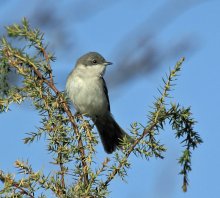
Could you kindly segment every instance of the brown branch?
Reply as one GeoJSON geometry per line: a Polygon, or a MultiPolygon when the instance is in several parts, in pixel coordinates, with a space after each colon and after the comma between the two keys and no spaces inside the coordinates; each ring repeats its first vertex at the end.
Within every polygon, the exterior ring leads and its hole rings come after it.
{"type": "MultiPolygon", "coordinates": [[[[9,61],[11,56],[15,57],[22,61],[22,62],[26,62],[31,68],[33,68],[34,73],[41,79],[53,90],[56,95],[60,100],[60,102],[64,110],[68,117],[75,132],[77,137],[80,154],[81,159],[82,163],[83,176],[85,185],[87,186],[88,184],[88,177],[86,160],[86,156],[85,154],[83,142],[80,134],[76,123],[72,114],[69,107],[63,97],[61,97],[60,91],[57,89],[53,82],[53,80],[47,80],[38,69],[32,61],[24,57],[19,54],[13,53],[15,54],[10,54],[10,51],[6,51],[5,53],[7,54],[9,61]]],[[[18,65],[12,64],[14,67],[18,68],[18,65]]],[[[53,78],[52,75],[51,78],[53,78]]]]}
{"type": "MultiPolygon", "coordinates": [[[[168,81],[165,84],[164,89],[162,95],[158,100],[159,102],[157,108],[156,114],[154,120],[152,120],[148,127],[144,129],[143,133],[142,134],[139,138],[135,140],[133,144],[128,151],[127,151],[122,160],[120,160],[119,164],[112,172],[108,177],[107,180],[101,185],[106,187],[109,183],[119,171],[122,167],[124,164],[124,162],[129,156],[134,149],[135,147],[141,140],[142,139],[156,127],[159,122],[161,123],[162,121],[160,117],[159,119],[159,114],[160,114],[164,104],[165,98],[168,97],[168,92],[170,89],[171,82],[173,77],[174,77],[178,74],[176,74],[179,70],[181,65],[185,59],[183,56],[176,64],[174,70],[170,71],[170,73],[168,77],[168,81]]],[[[164,116],[166,117],[163,117],[163,121],[168,117],[164,116]]]]}
{"type": "Polygon", "coordinates": [[[124,164],[123,162],[129,157],[131,153],[139,142],[150,132],[152,131],[157,124],[158,123],[153,122],[148,128],[145,128],[141,136],[137,139],[136,139],[130,148],[126,153],[125,155],[119,164],[108,177],[107,180],[101,185],[107,187],[109,183],[119,171],[122,167],[124,164]]]}
{"type": "Polygon", "coordinates": [[[50,81],[53,85],[54,83],[52,73],[52,71],[50,63],[49,57],[45,49],[44,48],[39,46],[39,50],[42,52],[44,57],[45,57],[47,64],[48,67],[50,71],[49,76],[50,74],[50,81]]]}
{"type": "MultiPolygon", "coordinates": [[[[10,180],[11,187],[13,187],[20,190],[23,195],[26,195],[32,198],[34,198],[34,196],[32,195],[27,191],[23,188],[22,189],[21,185],[13,180],[10,180]]],[[[1,180],[4,184],[6,181],[7,180],[5,175],[3,171],[0,170],[0,182],[1,180]]]]}
{"type": "Polygon", "coordinates": [[[96,171],[95,175],[92,177],[91,178],[88,186],[87,187],[86,192],[85,190],[85,195],[88,195],[89,192],[93,183],[94,183],[96,178],[104,171],[107,166],[108,162],[109,164],[110,159],[107,157],[106,157],[102,164],[102,166],[97,170],[96,171]]]}
{"type": "Polygon", "coordinates": [[[32,195],[20,186],[18,183],[14,182],[13,183],[12,185],[16,188],[20,190],[23,195],[26,195],[30,197],[30,198],[34,198],[34,196],[32,195]]]}
{"type": "MultiPolygon", "coordinates": [[[[50,60],[48,55],[45,49],[39,45],[39,49],[42,53],[46,60],[48,68],[49,68],[50,82],[52,84],[54,84],[52,73],[51,65],[50,64],[50,60]]],[[[58,154],[59,162],[60,169],[61,175],[61,185],[64,190],[65,188],[65,179],[64,166],[62,162],[62,154],[60,153],[58,154]]],[[[48,112],[49,114],[49,111],[48,112]]]]}
{"type": "Polygon", "coordinates": [[[64,110],[68,116],[73,128],[74,128],[75,133],[78,138],[78,144],[80,151],[81,158],[83,169],[84,178],[84,182],[87,186],[88,182],[88,178],[87,167],[86,160],[83,143],[78,128],[76,124],[73,116],[66,102],[61,96],[60,98],[60,93],[53,83],[44,78],[42,74],[35,68],[37,67],[33,67],[34,71],[38,76],[39,77],[51,88],[60,99],[60,101],[62,105],[64,110]]]}
{"type": "MultiPolygon", "coordinates": [[[[65,188],[65,184],[64,175],[65,177],[64,172],[64,167],[62,161],[62,154],[60,153],[58,153],[59,163],[60,168],[61,180],[61,185],[64,190],[65,188]]],[[[48,105],[46,109],[48,114],[49,119],[51,119],[51,115],[49,110],[48,107],[49,109],[48,105]]],[[[52,126],[49,131],[50,132],[54,131],[55,126],[53,123],[52,126]]],[[[42,95],[42,97],[46,102],[46,95],[42,95]]]]}
{"type": "Polygon", "coordinates": [[[62,159],[62,155],[60,152],[58,155],[60,163],[59,161],[59,163],[61,174],[61,185],[64,190],[65,188],[65,186],[64,173],[65,175],[64,170],[64,166],[62,162],[61,163],[62,159]]]}

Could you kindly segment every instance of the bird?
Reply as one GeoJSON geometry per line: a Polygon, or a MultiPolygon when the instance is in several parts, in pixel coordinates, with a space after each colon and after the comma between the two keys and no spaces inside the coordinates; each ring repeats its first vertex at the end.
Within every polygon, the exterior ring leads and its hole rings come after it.
{"type": "Polygon", "coordinates": [[[130,142],[132,139],[119,125],[115,120],[111,113],[110,106],[110,102],[108,94],[108,90],[105,81],[103,77],[105,73],[107,66],[112,65],[112,63],[105,60],[105,58],[100,54],[96,52],[88,52],[79,58],[76,63],[75,66],[69,75],[66,82],[66,90],[67,94],[73,105],[78,113],[86,116],[91,118],[97,129],[102,143],[104,148],[105,152],[109,154],[113,153],[117,148],[122,148],[122,140],[125,136],[130,142]]]}

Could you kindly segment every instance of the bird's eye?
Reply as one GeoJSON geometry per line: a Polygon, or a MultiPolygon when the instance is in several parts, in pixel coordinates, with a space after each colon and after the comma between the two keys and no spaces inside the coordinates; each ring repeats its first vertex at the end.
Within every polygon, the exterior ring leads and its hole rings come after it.
{"type": "Polygon", "coordinates": [[[92,59],[93,64],[96,64],[97,62],[98,61],[94,59],[93,61],[92,59]]]}

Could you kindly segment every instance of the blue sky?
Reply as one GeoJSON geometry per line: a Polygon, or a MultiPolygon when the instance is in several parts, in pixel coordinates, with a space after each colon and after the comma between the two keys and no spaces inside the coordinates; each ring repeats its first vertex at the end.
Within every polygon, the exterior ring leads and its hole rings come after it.
{"type": "MultiPolygon", "coordinates": [[[[70,8],[63,3],[57,5],[58,15],[68,21],[67,31],[74,33],[67,35],[77,37],[77,50],[70,50],[65,53],[60,52],[59,47],[55,47],[53,50],[57,58],[57,62],[53,66],[57,83],[60,89],[64,89],[65,78],[72,68],[77,57],[88,51],[98,51],[110,61],[116,63],[111,67],[117,67],[117,61],[121,60],[117,55],[121,40],[127,35],[137,30],[141,34],[146,28],[148,33],[154,34],[154,41],[159,49],[163,50],[179,40],[187,38],[195,49],[185,54],[179,54],[163,61],[159,68],[147,75],[142,75],[134,80],[110,90],[111,107],[113,115],[123,128],[128,130],[131,123],[135,121],[145,123],[147,114],[157,92],[157,88],[162,84],[161,77],[172,68],[182,55],[186,57],[177,85],[172,93],[174,100],[185,106],[191,106],[194,118],[198,121],[196,129],[204,140],[203,144],[193,152],[192,161],[192,171],[190,175],[190,185],[187,193],[183,193],[181,189],[182,178],[178,175],[179,169],[177,159],[181,153],[181,147],[175,139],[173,133],[169,127],[161,133],[161,140],[166,144],[168,149],[164,160],[154,160],[146,161],[135,157],[131,157],[132,167],[128,172],[127,183],[122,182],[118,177],[110,186],[110,198],[130,198],[134,197],[171,198],[219,197],[220,191],[219,185],[220,171],[219,146],[220,132],[219,128],[220,77],[220,66],[219,62],[220,42],[220,1],[203,1],[182,11],[174,1],[138,1],[129,0],[116,2],[100,3],[101,11],[85,20],[75,21],[68,15],[70,8]],[[172,2],[173,7],[168,11],[164,2],[172,2]],[[175,16],[175,11],[182,13],[175,16]],[[169,21],[164,19],[170,15],[169,21]]],[[[25,103],[27,107],[13,105],[10,112],[0,115],[1,134],[0,145],[0,154],[3,158],[0,162],[0,169],[7,171],[14,171],[13,164],[16,159],[29,159],[34,168],[39,169],[43,168],[49,170],[51,166],[47,164],[48,158],[43,140],[31,145],[23,145],[22,140],[25,136],[25,132],[33,131],[38,125],[39,118],[37,114],[29,104],[25,103]]],[[[4,4],[4,8],[0,15],[0,22],[5,16],[4,25],[20,21],[22,17],[31,15],[38,3],[25,3],[22,12],[10,12],[19,5],[19,1],[10,1],[10,3],[4,4]]],[[[56,32],[56,28],[45,33],[47,39],[51,45],[50,32],[56,32]]],[[[200,1],[192,1],[182,1],[182,6],[200,1]]],[[[127,40],[126,45],[132,44],[132,40],[127,40]]],[[[111,84],[111,75],[106,83],[111,84]]],[[[101,144],[98,148],[102,153],[101,144]]],[[[109,68],[109,73],[115,68],[109,68]]]]}

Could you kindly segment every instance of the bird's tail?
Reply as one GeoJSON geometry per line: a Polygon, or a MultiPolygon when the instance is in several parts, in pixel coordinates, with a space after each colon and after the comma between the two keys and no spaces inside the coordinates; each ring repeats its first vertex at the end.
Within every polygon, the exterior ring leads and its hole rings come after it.
{"type": "Polygon", "coordinates": [[[117,147],[121,148],[120,144],[121,146],[122,139],[126,136],[128,140],[132,142],[134,140],[122,129],[121,128],[114,119],[111,114],[109,114],[101,117],[99,117],[93,120],[96,126],[100,136],[105,151],[110,154],[111,153],[116,150],[117,147]]]}

